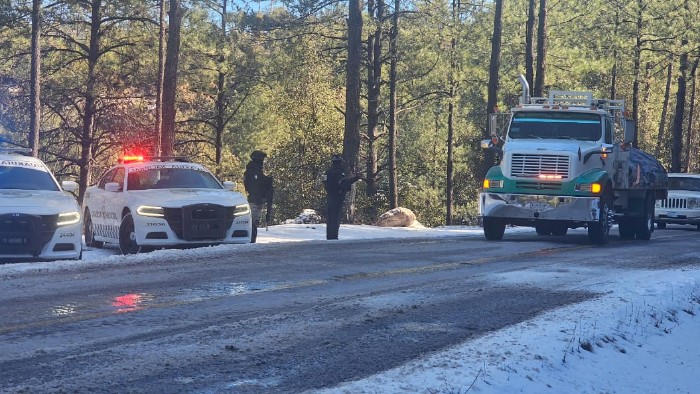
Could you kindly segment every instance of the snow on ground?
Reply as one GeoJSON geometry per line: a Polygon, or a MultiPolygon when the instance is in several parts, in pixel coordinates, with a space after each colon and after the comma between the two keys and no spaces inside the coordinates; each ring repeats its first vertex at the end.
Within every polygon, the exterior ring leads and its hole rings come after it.
{"type": "MultiPolygon", "coordinates": [[[[551,311],[536,318],[466,342],[459,346],[429,355],[394,369],[323,391],[323,393],[642,393],[698,393],[700,384],[700,320],[696,315],[700,313],[700,269],[613,272],[611,268],[610,280],[603,283],[581,283],[588,289],[597,290],[605,295],[594,300],[551,311]]],[[[187,250],[166,250],[135,256],[119,256],[114,248],[87,250],[82,261],[6,264],[0,266],[0,275],[27,270],[48,270],[71,266],[93,265],[99,262],[145,261],[171,255],[175,257],[185,253],[204,257],[221,248],[264,247],[266,243],[287,242],[325,242],[325,224],[287,224],[259,230],[258,245],[228,245],[187,250]]],[[[438,237],[460,236],[483,237],[481,229],[474,227],[420,228],[381,228],[370,226],[342,225],[340,232],[341,241],[374,238],[438,237]]],[[[517,274],[501,274],[496,278],[501,281],[535,283],[549,279],[541,272],[518,271],[517,274]]],[[[507,232],[533,231],[526,228],[508,228],[507,232]]],[[[700,251],[691,257],[700,260],[700,251]]]]}

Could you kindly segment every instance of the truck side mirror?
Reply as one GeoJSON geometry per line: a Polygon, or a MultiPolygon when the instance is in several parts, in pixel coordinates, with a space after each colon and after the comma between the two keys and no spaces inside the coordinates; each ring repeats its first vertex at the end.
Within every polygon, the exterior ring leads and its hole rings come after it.
{"type": "Polygon", "coordinates": [[[634,141],[635,136],[636,132],[636,126],[635,122],[631,120],[625,119],[624,122],[624,141],[622,142],[630,142],[634,141]]]}

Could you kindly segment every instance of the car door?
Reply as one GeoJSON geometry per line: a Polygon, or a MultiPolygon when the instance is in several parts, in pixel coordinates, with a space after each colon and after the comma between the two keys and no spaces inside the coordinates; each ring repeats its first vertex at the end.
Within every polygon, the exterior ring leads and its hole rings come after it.
{"type": "Polygon", "coordinates": [[[107,237],[112,239],[118,242],[119,227],[121,223],[121,214],[122,210],[125,205],[125,196],[124,192],[125,178],[125,169],[122,165],[115,168],[114,174],[109,182],[118,183],[120,188],[116,191],[109,191],[105,190],[104,199],[104,208],[107,237]]]}
{"type": "Polygon", "coordinates": [[[87,190],[84,204],[86,208],[86,212],[89,212],[95,236],[102,237],[106,237],[106,225],[107,225],[105,217],[105,194],[107,193],[105,189],[105,184],[111,181],[117,168],[112,168],[105,173],[99,181],[96,186],[87,190]]]}

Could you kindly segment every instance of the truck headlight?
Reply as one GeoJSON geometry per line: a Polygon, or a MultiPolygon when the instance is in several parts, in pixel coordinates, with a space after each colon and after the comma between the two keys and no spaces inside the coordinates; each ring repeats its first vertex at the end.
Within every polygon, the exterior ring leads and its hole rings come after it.
{"type": "Polygon", "coordinates": [[[244,205],[239,205],[235,206],[234,213],[233,212],[234,217],[237,216],[241,216],[246,215],[250,213],[250,208],[248,204],[242,204],[244,205]]]}
{"type": "Polygon", "coordinates": [[[58,216],[57,225],[58,227],[71,225],[74,224],[78,223],[80,220],[80,213],[76,211],[71,212],[61,213],[58,216]]]}
{"type": "Polygon", "coordinates": [[[164,217],[164,209],[161,207],[151,206],[147,206],[143,205],[145,206],[139,206],[136,211],[137,214],[142,216],[153,217],[164,217]]]}
{"type": "Polygon", "coordinates": [[[576,184],[575,186],[575,190],[578,191],[585,192],[589,192],[595,194],[596,194],[600,193],[602,189],[602,185],[599,183],[591,183],[589,184],[576,184]]]}
{"type": "Polygon", "coordinates": [[[485,179],[483,183],[483,187],[484,189],[497,188],[502,188],[503,186],[503,180],[495,180],[485,179]]]}

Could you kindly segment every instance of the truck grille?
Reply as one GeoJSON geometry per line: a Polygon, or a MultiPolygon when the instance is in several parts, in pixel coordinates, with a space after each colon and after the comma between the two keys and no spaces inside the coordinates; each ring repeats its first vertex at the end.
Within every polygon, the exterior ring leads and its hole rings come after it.
{"type": "Polygon", "coordinates": [[[562,185],[561,183],[555,182],[536,182],[518,181],[514,184],[516,184],[516,188],[521,189],[545,190],[560,190],[562,185]]]}
{"type": "Polygon", "coordinates": [[[661,205],[662,208],[681,209],[687,209],[687,199],[683,198],[668,198],[668,199],[660,201],[661,205]]]}
{"type": "Polygon", "coordinates": [[[42,249],[51,239],[57,227],[57,221],[58,215],[33,215],[12,213],[0,215],[0,254],[29,254],[36,257],[40,254],[42,249]]]}
{"type": "Polygon", "coordinates": [[[230,228],[233,221],[233,211],[234,207],[226,207],[215,204],[195,204],[178,208],[165,208],[164,211],[166,221],[178,238],[190,241],[221,241],[226,235],[226,231],[230,228]]]}
{"type": "Polygon", "coordinates": [[[543,155],[521,154],[513,153],[511,161],[511,176],[516,177],[538,178],[540,175],[547,176],[561,177],[558,179],[567,179],[569,171],[569,157],[565,155],[543,155]]]}

